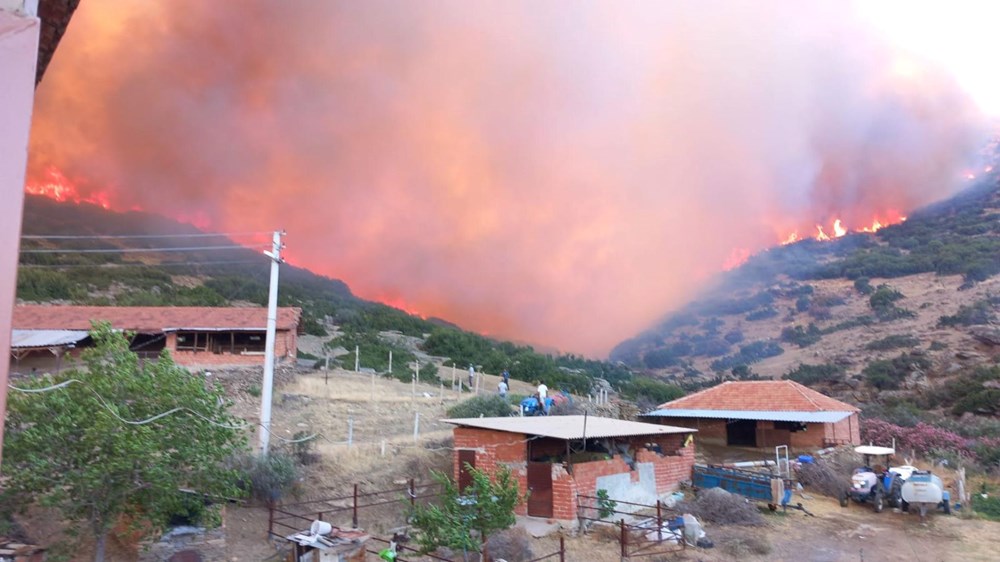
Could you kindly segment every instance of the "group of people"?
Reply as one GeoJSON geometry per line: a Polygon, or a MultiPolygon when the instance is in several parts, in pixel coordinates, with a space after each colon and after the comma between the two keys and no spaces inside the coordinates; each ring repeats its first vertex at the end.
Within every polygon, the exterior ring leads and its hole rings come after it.
{"type": "MultiPolygon", "coordinates": [[[[510,390],[510,375],[508,370],[504,369],[501,375],[501,379],[498,383],[498,392],[500,396],[506,398],[510,390]]],[[[548,413],[547,403],[546,399],[548,395],[548,388],[543,382],[539,382],[535,396],[538,400],[541,409],[548,413]]],[[[469,371],[469,381],[470,387],[473,385],[475,373],[475,367],[470,364],[469,371]]]]}

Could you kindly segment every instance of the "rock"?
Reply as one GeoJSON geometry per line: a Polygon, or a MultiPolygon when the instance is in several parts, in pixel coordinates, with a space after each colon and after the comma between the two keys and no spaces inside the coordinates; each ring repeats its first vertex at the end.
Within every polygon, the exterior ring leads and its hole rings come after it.
{"type": "Polygon", "coordinates": [[[1000,346],[1000,327],[988,326],[976,326],[970,329],[970,334],[977,340],[985,344],[992,346],[1000,346]]]}
{"type": "Polygon", "coordinates": [[[981,359],[984,357],[982,354],[970,351],[960,350],[955,353],[955,357],[960,360],[964,361],[981,359]]]}

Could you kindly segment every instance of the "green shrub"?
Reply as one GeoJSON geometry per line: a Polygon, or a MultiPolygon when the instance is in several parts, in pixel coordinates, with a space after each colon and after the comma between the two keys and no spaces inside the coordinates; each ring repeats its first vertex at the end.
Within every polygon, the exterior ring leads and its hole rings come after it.
{"type": "Polygon", "coordinates": [[[886,360],[878,360],[869,364],[864,368],[863,372],[869,384],[880,390],[891,390],[898,389],[906,376],[916,369],[926,369],[930,367],[930,361],[922,356],[910,353],[904,353],[895,358],[886,360]]]}
{"type": "Polygon", "coordinates": [[[746,315],[745,319],[748,321],[759,321],[775,317],[778,315],[778,311],[772,306],[767,306],[753,311],[746,315]]]}
{"type": "Polygon", "coordinates": [[[964,305],[960,306],[956,314],[943,316],[939,317],[938,326],[941,327],[968,326],[982,324],[988,324],[996,321],[996,316],[992,299],[985,299],[976,302],[970,305],[964,305]]]}
{"type": "Polygon", "coordinates": [[[509,402],[504,398],[496,394],[488,394],[474,397],[456,404],[447,410],[448,416],[452,418],[502,417],[510,416],[515,413],[509,402]]]}
{"type": "Polygon", "coordinates": [[[870,295],[875,290],[870,283],[870,279],[867,277],[858,277],[854,282],[854,287],[856,291],[862,295],[870,295]]]}
{"type": "Polygon", "coordinates": [[[805,364],[801,364],[781,377],[787,380],[791,380],[807,386],[823,383],[830,383],[837,382],[843,379],[844,373],[843,369],[838,366],[830,364],[813,365],[805,364]]]}
{"type": "Polygon", "coordinates": [[[636,377],[629,381],[621,384],[620,388],[620,392],[623,397],[632,400],[637,400],[642,397],[649,399],[657,404],[661,404],[679,398],[685,394],[683,390],[678,386],[643,377],[636,377]]]}
{"type": "Polygon", "coordinates": [[[800,347],[806,347],[819,341],[823,334],[815,324],[810,323],[806,329],[801,326],[785,327],[781,333],[781,341],[794,344],[800,347]]]}
{"type": "Polygon", "coordinates": [[[889,350],[901,348],[915,347],[920,344],[920,340],[911,335],[903,334],[896,334],[872,341],[865,345],[865,349],[874,351],[881,350],[889,350]]]}
{"type": "Polygon", "coordinates": [[[247,455],[237,461],[237,466],[243,475],[243,487],[253,498],[266,503],[277,503],[292,492],[299,478],[298,469],[294,459],[291,455],[278,451],[272,451],[265,457],[247,455]]]}

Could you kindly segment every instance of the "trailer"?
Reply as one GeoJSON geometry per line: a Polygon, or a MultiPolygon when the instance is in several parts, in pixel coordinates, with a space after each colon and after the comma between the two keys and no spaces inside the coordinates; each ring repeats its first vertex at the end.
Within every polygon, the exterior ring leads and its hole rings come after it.
{"type": "Polygon", "coordinates": [[[801,505],[791,506],[792,490],[790,483],[781,477],[754,471],[724,466],[696,464],[693,469],[692,483],[696,488],[705,489],[718,487],[730,492],[759,502],[766,503],[771,510],[776,510],[779,505],[784,509],[791,507],[802,510],[801,505]]]}

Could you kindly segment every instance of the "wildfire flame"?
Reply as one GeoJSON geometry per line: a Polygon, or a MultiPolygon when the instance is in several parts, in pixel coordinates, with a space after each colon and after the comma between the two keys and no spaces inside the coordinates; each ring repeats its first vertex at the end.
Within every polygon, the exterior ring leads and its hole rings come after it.
{"type": "Polygon", "coordinates": [[[42,196],[61,202],[86,203],[96,205],[106,209],[111,209],[111,202],[108,194],[100,191],[85,195],[81,195],[75,183],[68,179],[61,171],[54,167],[49,167],[44,172],[41,179],[28,181],[25,186],[25,193],[42,196]]]}
{"type": "MultiPolygon", "coordinates": [[[[840,219],[835,219],[832,224],[832,234],[828,234],[822,225],[816,224],[816,233],[813,238],[818,241],[827,241],[844,236],[851,232],[864,233],[874,233],[883,228],[890,225],[905,222],[907,217],[899,215],[893,212],[887,212],[886,216],[873,218],[871,224],[857,228],[851,228],[844,224],[844,221],[840,219]]],[[[785,237],[780,238],[780,245],[786,245],[796,243],[802,239],[797,231],[793,231],[785,237]]]]}

